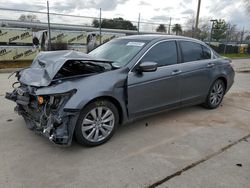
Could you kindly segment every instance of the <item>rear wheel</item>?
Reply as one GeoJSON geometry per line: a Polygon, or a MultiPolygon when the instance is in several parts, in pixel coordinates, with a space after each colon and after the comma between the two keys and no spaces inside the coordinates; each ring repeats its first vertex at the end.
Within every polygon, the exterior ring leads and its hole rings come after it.
{"type": "Polygon", "coordinates": [[[101,144],[107,141],[111,138],[115,131],[118,125],[119,119],[119,114],[117,109],[114,104],[106,100],[100,100],[92,103],[91,103],[84,108],[80,114],[79,118],[76,125],[75,132],[76,140],[81,144],[88,146],[96,146],[101,144]]]}
{"type": "Polygon", "coordinates": [[[205,107],[210,108],[208,109],[213,109],[218,107],[221,103],[223,99],[225,92],[225,85],[223,81],[219,79],[217,80],[213,83],[213,84],[210,89],[205,103],[205,107]]]}

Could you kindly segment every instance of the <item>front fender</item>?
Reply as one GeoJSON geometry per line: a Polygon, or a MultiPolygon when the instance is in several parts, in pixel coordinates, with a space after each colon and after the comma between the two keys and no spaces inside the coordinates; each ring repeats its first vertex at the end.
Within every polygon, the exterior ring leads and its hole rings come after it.
{"type": "Polygon", "coordinates": [[[106,73],[93,76],[85,78],[85,79],[86,80],[77,82],[77,89],[76,87],[77,92],[72,96],[66,105],[65,108],[70,109],[81,109],[87,104],[94,99],[97,98],[105,96],[114,98],[115,99],[120,103],[125,104],[126,98],[126,90],[127,70],[121,69],[122,70],[117,70],[108,72],[106,73]]]}
{"type": "Polygon", "coordinates": [[[114,70],[91,76],[67,81],[65,80],[61,83],[47,87],[41,88],[36,91],[36,95],[48,95],[66,93],[74,90],[76,91],[67,102],[64,107],[65,109],[78,110],[82,109],[84,106],[92,100],[99,97],[106,96],[112,97],[121,103],[121,106],[125,106],[126,96],[126,85],[127,75],[129,70],[126,68],[122,68],[120,69],[114,70]]]}

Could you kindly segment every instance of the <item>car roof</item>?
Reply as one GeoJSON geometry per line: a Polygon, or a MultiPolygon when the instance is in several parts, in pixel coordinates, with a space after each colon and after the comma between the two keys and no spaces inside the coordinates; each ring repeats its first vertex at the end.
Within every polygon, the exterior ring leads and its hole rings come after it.
{"type": "Polygon", "coordinates": [[[137,40],[142,40],[150,42],[151,41],[157,40],[172,39],[183,39],[190,40],[198,42],[202,42],[202,41],[192,38],[188,37],[173,35],[168,35],[152,34],[144,34],[142,35],[135,35],[120,37],[118,38],[120,39],[137,40]]]}

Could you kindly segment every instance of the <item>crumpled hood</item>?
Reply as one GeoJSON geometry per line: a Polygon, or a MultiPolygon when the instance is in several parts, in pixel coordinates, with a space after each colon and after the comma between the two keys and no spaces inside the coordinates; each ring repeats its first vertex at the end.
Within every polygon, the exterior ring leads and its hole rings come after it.
{"type": "Polygon", "coordinates": [[[61,50],[63,51],[42,52],[41,51],[33,61],[31,66],[28,68],[21,71],[20,71],[19,75],[20,75],[19,81],[24,84],[39,87],[44,86],[48,86],[51,82],[52,80],[60,69],[68,60],[76,60],[97,61],[106,61],[108,60],[103,60],[97,59],[87,54],[81,52],[70,50],[61,50]]]}

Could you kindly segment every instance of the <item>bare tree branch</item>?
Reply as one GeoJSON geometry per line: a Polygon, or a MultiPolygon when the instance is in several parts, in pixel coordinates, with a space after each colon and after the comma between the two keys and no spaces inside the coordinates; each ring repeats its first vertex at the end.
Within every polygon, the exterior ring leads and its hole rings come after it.
{"type": "Polygon", "coordinates": [[[250,15],[250,0],[244,0],[244,3],[247,11],[250,15]]]}

